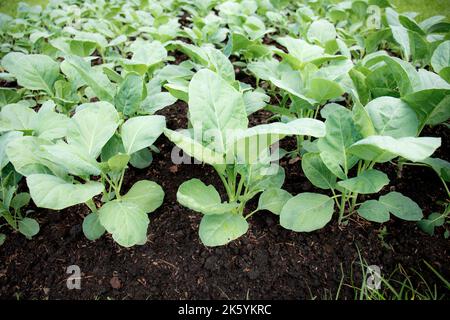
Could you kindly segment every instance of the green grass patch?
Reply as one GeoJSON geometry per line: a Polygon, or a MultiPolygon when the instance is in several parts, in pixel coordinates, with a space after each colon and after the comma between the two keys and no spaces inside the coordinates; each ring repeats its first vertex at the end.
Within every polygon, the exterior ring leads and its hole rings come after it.
{"type": "Polygon", "coordinates": [[[19,2],[24,2],[31,5],[41,5],[43,8],[48,2],[48,0],[1,0],[0,5],[0,12],[5,13],[9,15],[15,15],[19,2]]]}

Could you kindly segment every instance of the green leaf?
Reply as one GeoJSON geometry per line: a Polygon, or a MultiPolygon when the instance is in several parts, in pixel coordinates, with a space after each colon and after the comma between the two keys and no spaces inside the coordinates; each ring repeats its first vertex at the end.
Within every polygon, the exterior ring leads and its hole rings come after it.
{"type": "Polygon", "coordinates": [[[47,160],[48,154],[43,150],[43,146],[50,145],[52,144],[48,141],[32,136],[26,136],[22,137],[17,137],[8,143],[6,147],[6,153],[8,158],[14,166],[15,170],[21,174],[26,176],[35,173],[54,173],[58,175],[64,175],[65,171],[62,167],[47,160]]]}
{"type": "Polygon", "coordinates": [[[353,114],[353,121],[357,130],[363,137],[367,137],[376,134],[375,128],[369,115],[366,109],[359,103],[355,103],[352,110],[353,114]]]}
{"type": "Polygon", "coordinates": [[[341,96],[345,91],[337,82],[325,79],[315,78],[310,81],[308,91],[307,89],[306,95],[312,98],[322,104],[331,99],[334,99],[341,96]]]}
{"type": "Polygon", "coordinates": [[[307,37],[310,42],[318,41],[319,43],[324,44],[329,41],[335,39],[337,35],[336,30],[333,24],[326,20],[322,19],[313,22],[310,26],[307,33],[307,37]]]}
{"type": "Polygon", "coordinates": [[[188,131],[175,131],[165,128],[164,132],[168,139],[170,140],[180,148],[187,154],[202,162],[213,165],[216,164],[225,164],[225,158],[224,154],[214,151],[209,148],[204,146],[199,142],[191,138],[188,131]]]}
{"type": "Polygon", "coordinates": [[[10,131],[14,130],[21,131],[32,130],[36,127],[37,115],[32,108],[20,103],[10,104],[3,107],[0,112],[0,131],[10,131]]]}
{"type": "Polygon", "coordinates": [[[286,123],[277,122],[268,124],[264,124],[252,127],[245,130],[240,130],[228,136],[227,147],[227,158],[234,154],[241,163],[256,163],[262,152],[266,151],[270,146],[287,135],[309,135],[315,137],[323,137],[325,134],[325,127],[322,122],[314,119],[302,118],[286,123]]]}
{"type": "Polygon", "coordinates": [[[396,138],[406,137],[410,136],[413,137],[417,135],[418,125],[417,117],[414,111],[404,102],[398,98],[388,97],[380,97],[373,100],[366,105],[366,109],[379,136],[380,135],[384,135],[396,138]]]}
{"type": "Polygon", "coordinates": [[[450,118],[450,90],[446,89],[427,89],[412,93],[401,98],[416,112],[421,129],[424,125],[435,125],[444,122],[450,118]]]}
{"type": "Polygon", "coordinates": [[[30,218],[24,218],[18,222],[19,232],[24,235],[29,239],[30,239],[39,232],[39,226],[38,222],[34,219],[30,218]]]}
{"type": "Polygon", "coordinates": [[[109,102],[112,102],[115,89],[111,83],[106,75],[100,71],[91,67],[90,64],[81,58],[76,56],[71,56],[66,58],[65,62],[66,61],[77,71],[80,77],[92,90],[99,99],[109,102]]]}
{"type": "Polygon", "coordinates": [[[220,215],[206,215],[202,218],[199,229],[199,235],[203,244],[210,247],[224,245],[238,238],[247,232],[248,228],[248,224],[246,220],[242,215],[238,214],[227,213],[220,215]]]}
{"type": "Polygon", "coordinates": [[[96,159],[99,155],[103,147],[114,134],[119,124],[119,116],[114,106],[107,102],[86,103],[79,106],[75,114],[72,118],[76,127],[69,135],[67,139],[69,144],[77,146],[86,152],[91,158],[96,159]]]}
{"type": "Polygon", "coordinates": [[[279,216],[283,207],[288,200],[292,198],[292,195],[288,192],[282,189],[275,188],[271,188],[266,190],[260,195],[257,210],[267,210],[279,216]]]}
{"type": "Polygon", "coordinates": [[[152,181],[146,180],[140,180],[133,185],[130,189],[122,198],[124,201],[131,202],[139,206],[145,213],[149,213],[154,211],[162,205],[164,197],[164,192],[162,188],[156,183],[152,181]]]}
{"type": "Polygon", "coordinates": [[[153,159],[152,153],[151,152],[148,148],[144,148],[132,154],[130,160],[130,164],[134,167],[139,169],[143,169],[147,167],[152,163],[153,159]]]}
{"type": "Polygon", "coordinates": [[[301,193],[289,200],[284,206],[280,215],[280,223],[284,228],[298,232],[309,232],[323,228],[331,219],[334,209],[334,203],[332,199],[325,195],[310,193],[301,193]]]}
{"type": "Polygon", "coordinates": [[[127,165],[130,159],[130,155],[126,154],[123,154],[119,153],[109,159],[108,160],[107,162],[110,169],[114,172],[121,172],[127,165]]]}
{"type": "Polygon", "coordinates": [[[151,146],[162,133],[165,127],[165,116],[152,115],[150,116],[141,116],[132,118],[126,121],[121,128],[121,134],[125,151],[130,155],[144,148],[151,146]]]}
{"type": "Polygon", "coordinates": [[[31,174],[26,178],[27,184],[30,190],[30,195],[34,202],[38,207],[59,210],[81,203],[88,201],[96,195],[103,191],[104,187],[101,183],[95,182],[88,182],[84,184],[76,184],[70,183],[58,177],[46,174],[31,174]]]}
{"type": "Polygon", "coordinates": [[[104,204],[98,212],[100,218],[100,222],[107,231],[112,234],[113,239],[122,246],[126,247],[130,247],[137,244],[141,245],[146,243],[147,237],[147,231],[149,223],[149,219],[148,216],[140,206],[136,203],[127,201],[113,200],[104,204]]]}
{"type": "Polygon", "coordinates": [[[22,92],[18,90],[14,89],[4,88],[0,88],[0,108],[1,108],[6,105],[18,102],[21,98],[22,96],[22,92]]]}
{"type": "Polygon", "coordinates": [[[6,239],[6,235],[2,233],[0,233],[0,246],[3,245],[6,239]]]}
{"type": "Polygon", "coordinates": [[[361,205],[357,210],[358,214],[366,220],[379,223],[383,223],[389,221],[390,216],[389,211],[382,203],[376,200],[368,200],[361,204],[361,205]]]}
{"type": "Polygon", "coordinates": [[[15,139],[21,137],[23,133],[15,131],[11,131],[1,135],[0,138],[0,171],[8,164],[10,160],[8,158],[6,152],[6,148],[9,143],[15,139]]]}
{"type": "Polygon", "coordinates": [[[226,146],[227,134],[226,130],[243,129],[247,128],[248,121],[242,94],[234,89],[228,82],[221,78],[215,73],[207,69],[203,69],[196,73],[193,77],[189,85],[189,110],[190,120],[194,128],[206,133],[209,130],[214,130],[215,138],[214,144],[215,150],[224,151],[226,146]]]}
{"type": "Polygon", "coordinates": [[[26,192],[22,192],[17,194],[12,198],[10,206],[15,210],[17,211],[24,207],[28,205],[30,201],[30,194],[26,192]]]}
{"type": "Polygon", "coordinates": [[[431,156],[434,152],[441,144],[441,138],[419,137],[406,137],[397,139],[387,136],[371,136],[355,143],[349,148],[349,152],[356,155],[360,158],[366,160],[380,162],[386,162],[398,156],[400,156],[412,161],[421,161],[431,156]]]}
{"type": "Polygon", "coordinates": [[[158,41],[150,41],[138,40],[131,43],[130,50],[133,54],[131,60],[124,60],[125,68],[129,70],[134,65],[144,65],[149,68],[165,60],[167,56],[167,52],[164,46],[158,41]]]}
{"type": "Polygon", "coordinates": [[[433,68],[436,73],[440,73],[442,69],[443,69],[450,66],[450,40],[449,40],[442,42],[435,50],[431,59],[431,64],[433,68]]]}
{"type": "Polygon", "coordinates": [[[31,90],[44,90],[51,96],[53,91],[53,86],[59,75],[59,64],[46,55],[36,54],[26,55],[22,53],[12,52],[6,55],[2,60],[2,65],[5,69],[16,77],[19,85],[31,90]]]}
{"type": "Polygon", "coordinates": [[[209,61],[209,69],[215,72],[222,78],[230,83],[235,82],[235,75],[234,68],[232,64],[228,58],[219,50],[212,47],[204,47],[203,49],[207,56],[209,61]]]}
{"type": "Polygon", "coordinates": [[[141,109],[143,113],[149,114],[151,115],[164,108],[167,106],[174,104],[177,100],[178,99],[171,94],[167,92],[160,92],[153,95],[150,95],[145,98],[141,105],[141,109]]]}
{"type": "Polygon", "coordinates": [[[50,145],[45,145],[41,147],[47,154],[43,156],[49,161],[55,162],[62,167],[69,173],[79,176],[99,175],[101,171],[99,166],[97,162],[76,145],[70,145],[62,141],[58,141],[56,144],[50,145]]]}
{"type": "Polygon", "coordinates": [[[200,179],[191,179],[181,184],[177,192],[177,201],[184,206],[192,210],[203,213],[205,215],[220,215],[229,212],[234,208],[237,207],[237,203],[221,203],[221,199],[219,194],[215,188],[211,185],[206,186],[200,179]]]}
{"type": "Polygon", "coordinates": [[[353,143],[357,141],[356,129],[352,122],[352,114],[350,111],[343,108],[336,108],[327,118],[325,122],[326,128],[326,137],[318,139],[318,147],[321,152],[321,157],[325,164],[333,173],[339,177],[346,176],[354,163],[352,155],[348,153],[348,149],[353,143]],[[343,174],[340,174],[337,169],[341,166],[343,174]]]}
{"type": "Polygon", "coordinates": [[[371,169],[361,173],[356,177],[338,182],[338,185],[350,191],[355,193],[366,194],[376,193],[380,191],[383,187],[389,183],[389,179],[387,175],[382,172],[377,170],[371,169]]]}
{"type": "Polygon", "coordinates": [[[307,153],[303,155],[301,163],[302,169],[305,175],[312,184],[317,187],[324,189],[330,189],[335,187],[336,181],[336,177],[327,167],[323,162],[319,153],[307,153]]]}
{"type": "Polygon", "coordinates": [[[128,73],[123,81],[120,86],[114,100],[117,110],[127,116],[131,116],[137,112],[139,107],[142,100],[143,86],[143,78],[139,75],[135,73],[128,73]]]}
{"type": "Polygon", "coordinates": [[[418,205],[414,201],[398,192],[390,192],[390,193],[379,198],[379,202],[383,205],[394,215],[401,219],[409,221],[420,221],[423,217],[422,211],[418,205]]]}
{"type": "Polygon", "coordinates": [[[427,219],[423,219],[417,222],[418,225],[421,230],[432,236],[434,235],[435,229],[436,227],[443,226],[445,222],[446,215],[444,214],[436,213],[436,212],[430,214],[427,219]]]}
{"type": "Polygon", "coordinates": [[[101,225],[98,213],[91,213],[85,217],[83,221],[82,228],[83,232],[87,239],[91,240],[92,241],[99,239],[105,232],[105,228],[101,225]]]}

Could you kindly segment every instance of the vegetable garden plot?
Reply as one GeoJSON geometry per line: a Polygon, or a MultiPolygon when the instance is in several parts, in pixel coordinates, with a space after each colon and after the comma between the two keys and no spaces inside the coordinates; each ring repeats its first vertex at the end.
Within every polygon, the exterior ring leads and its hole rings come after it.
{"type": "Polygon", "coordinates": [[[449,201],[448,122],[450,115],[450,26],[445,16],[435,16],[419,22],[413,13],[399,14],[388,1],[187,1],[61,1],[53,1],[45,8],[20,5],[16,18],[1,14],[0,163],[1,173],[0,280],[2,297],[101,298],[111,297],[146,298],[326,298],[327,290],[342,292],[341,298],[352,298],[354,286],[341,291],[342,281],[364,283],[364,275],[350,272],[359,251],[367,263],[380,265],[388,275],[401,263],[420,270],[419,286],[430,280],[445,294],[443,279],[448,276],[449,201]],[[85,276],[82,293],[65,288],[66,266],[78,265],[85,276]],[[236,283],[230,285],[230,273],[236,273],[236,283]],[[40,256],[35,248],[46,248],[40,256]]]}

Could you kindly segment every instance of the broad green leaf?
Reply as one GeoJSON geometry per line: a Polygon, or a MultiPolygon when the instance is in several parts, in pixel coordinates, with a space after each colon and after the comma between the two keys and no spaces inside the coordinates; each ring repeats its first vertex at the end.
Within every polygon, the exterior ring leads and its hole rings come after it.
{"type": "Polygon", "coordinates": [[[303,155],[301,163],[302,169],[305,175],[312,184],[317,187],[324,189],[330,189],[335,187],[336,181],[336,177],[327,167],[323,162],[319,154],[317,153],[307,153],[303,155]]]}
{"type": "Polygon", "coordinates": [[[363,172],[356,176],[356,177],[341,181],[338,182],[338,185],[350,191],[355,193],[366,194],[376,193],[380,191],[383,187],[389,183],[389,179],[387,175],[383,172],[376,170],[372,169],[363,172]]]}
{"type": "Polygon", "coordinates": [[[18,222],[19,232],[24,235],[29,239],[30,239],[39,232],[39,226],[38,222],[34,219],[30,218],[24,218],[18,222]]]}
{"type": "Polygon", "coordinates": [[[0,246],[3,245],[6,239],[6,235],[2,233],[0,233],[0,246]]]}
{"type": "Polygon", "coordinates": [[[0,108],[1,108],[6,105],[18,102],[21,98],[22,96],[22,92],[18,90],[14,89],[4,88],[0,88],[0,108]]]}
{"type": "Polygon", "coordinates": [[[13,209],[17,211],[24,207],[28,205],[30,201],[30,194],[26,192],[22,192],[17,194],[12,198],[10,205],[13,209]]]}
{"type": "Polygon", "coordinates": [[[121,153],[119,153],[114,156],[108,159],[107,164],[108,162],[108,167],[114,172],[121,172],[127,165],[130,159],[130,155],[121,153]]]}
{"type": "Polygon", "coordinates": [[[204,47],[203,49],[208,57],[209,63],[209,69],[215,72],[222,78],[230,83],[235,82],[235,74],[233,65],[230,61],[221,51],[216,49],[212,47],[204,47]]]}
{"type": "Polygon", "coordinates": [[[412,161],[421,161],[431,156],[434,152],[441,144],[441,138],[419,137],[406,137],[397,139],[387,136],[371,136],[355,143],[349,148],[349,152],[357,156],[362,159],[379,162],[386,162],[398,156],[400,156],[412,161]]]}
{"type": "Polygon", "coordinates": [[[361,205],[357,210],[358,214],[366,220],[379,223],[383,223],[389,221],[390,218],[389,211],[382,203],[376,200],[368,200],[361,204],[361,205]]]}
{"type": "Polygon", "coordinates": [[[91,213],[85,217],[82,224],[82,228],[83,232],[87,239],[88,239],[92,241],[99,239],[105,232],[105,228],[101,225],[98,213],[94,212],[95,213],[91,213]]]}
{"type": "Polygon", "coordinates": [[[88,182],[84,184],[74,184],[66,181],[58,177],[46,174],[32,174],[26,177],[28,187],[30,190],[30,195],[34,202],[38,207],[59,210],[81,203],[88,201],[96,195],[103,191],[104,187],[101,183],[95,182],[88,182]]]}
{"type": "Polygon", "coordinates": [[[421,82],[418,74],[416,71],[415,67],[406,61],[395,57],[383,56],[381,59],[387,64],[395,78],[399,89],[400,95],[404,96],[413,92],[419,86],[421,82]]]}
{"type": "Polygon", "coordinates": [[[435,125],[444,122],[450,118],[450,90],[446,89],[428,89],[412,93],[401,98],[416,112],[419,121],[420,129],[425,125],[435,125]]]}
{"type": "Polygon", "coordinates": [[[306,93],[307,96],[312,98],[322,104],[331,99],[336,98],[340,96],[345,92],[341,86],[337,82],[325,79],[315,78],[310,81],[308,90],[306,93]]]}
{"type": "Polygon", "coordinates": [[[188,132],[186,131],[177,132],[166,128],[164,132],[167,137],[187,154],[202,162],[213,165],[216,164],[225,164],[225,158],[224,154],[214,151],[211,149],[202,145],[201,143],[195,140],[190,137],[188,132]]]}
{"type": "Polygon", "coordinates": [[[115,200],[105,203],[98,212],[100,218],[100,222],[107,231],[112,234],[113,239],[122,246],[126,247],[130,247],[137,244],[141,245],[146,243],[147,237],[147,231],[149,223],[148,215],[145,212],[137,203],[126,201],[115,200]]]}
{"type": "Polygon", "coordinates": [[[191,179],[181,184],[177,192],[177,201],[184,206],[192,210],[208,215],[220,215],[229,212],[236,207],[236,203],[221,203],[221,199],[219,194],[215,188],[211,185],[206,186],[203,182],[198,179],[191,179]]]}
{"type": "Polygon", "coordinates": [[[63,168],[47,160],[48,154],[43,150],[42,146],[51,145],[51,143],[46,140],[30,136],[26,136],[22,137],[18,137],[9,142],[6,148],[6,154],[9,160],[14,166],[15,170],[21,174],[26,176],[35,173],[53,173],[58,175],[62,175],[66,172],[63,168]]]}
{"type": "Polygon", "coordinates": [[[151,152],[148,148],[144,148],[132,154],[130,160],[130,164],[134,167],[139,169],[143,169],[147,167],[152,163],[153,159],[152,153],[151,152]]]}
{"type": "Polygon", "coordinates": [[[100,100],[103,100],[108,102],[112,102],[115,89],[111,83],[106,75],[100,71],[91,67],[90,64],[81,58],[76,56],[69,56],[71,57],[66,57],[66,61],[77,71],[80,77],[92,90],[100,100]]]}
{"type": "Polygon", "coordinates": [[[133,203],[139,206],[145,213],[149,213],[154,211],[162,205],[164,197],[164,192],[162,188],[156,183],[152,181],[146,180],[140,180],[133,185],[130,189],[122,198],[122,200],[133,203]]]}
{"type": "Polygon", "coordinates": [[[309,62],[314,60],[323,56],[325,50],[321,47],[316,45],[312,45],[303,40],[299,39],[295,39],[291,37],[282,37],[277,39],[278,44],[279,43],[287,49],[290,55],[296,59],[301,63],[309,62]]]}
{"type": "Polygon", "coordinates": [[[72,118],[75,125],[74,129],[67,138],[69,144],[82,148],[91,158],[96,159],[99,155],[103,147],[114,134],[119,124],[119,116],[114,106],[107,102],[96,102],[94,103],[87,103],[78,107],[76,113],[72,118]]]}
{"type": "Polygon", "coordinates": [[[44,157],[49,161],[55,162],[62,167],[69,173],[79,176],[99,175],[101,171],[98,163],[81,149],[76,146],[68,144],[62,141],[59,141],[55,144],[41,146],[47,153],[44,157]]]}
{"type": "Polygon", "coordinates": [[[266,190],[260,195],[258,205],[258,210],[267,210],[277,215],[281,213],[283,207],[288,200],[292,198],[292,195],[288,192],[282,189],[271,188],[266,190]]]}
{"type": "Polygon", "coordinates": [[[199,235],[202,243],[206,246],[210,247],[224,245],[238,238],[247,232],[248,228],[248,224],[245,218],[241,214],[225,213],[227,214],[215,215],[206,215],[202,218],[199,229],[199,235]]]}
{"type": "Polygon", "coordinates": [[[319,149],[324,155],[322,159],[329,169],[338,176],[343,176],[335,170],[339,165],[342,169],[345,176],[354,163],[354,159],[348,152],[347,148],[357,141],[356,130],[352,122],[352,113],[348,110],[341,108],[337,108],[328,116],[325,123],[326,127],[326,136],[318,140],[318,145],[319,149]],[[334,165],[330,165],[330,163],[334,163],[334,165]]]}
{"type": "Polygon", "coordinates": [[[125,152],[130,155],[144,148],[151,146],[162,133],[165,127],[165,116],[152,115],[150,116],[142,116],[131,118],[124,123],[121,128],[121,134],[125,152]]]}
{"type": "Polygon", "coordinates": [[[280,215],[280,223],[284,228],[298,232],[309,232],[323,228],[331,219],[334,209],[334,202],[329,196],[313,193],[302,193],[295,196],[288,201],[283,208],[280,215]]]}
{"type": "Polygon", "coordinates": [[[121,83],[117,93],[114,99],[117,110],[127,116],[131,116],[137,112],[139,107],[142,100],[143,86],[143,78],[139,75],[135,73],[128,73],[122,83],[121,83]]]}
{"type": "Polygon", "coordinates": [[[404,102],[398,98],[388,97],[379,97],[368,103],[365,108],[370,117],[378,135],[389,136],[394,138],[409,137],[413,137],[417,135],[418,125],[417,117],[414,111],[404,102]]]}
{"type": "Polygon", "coordinates": [[[11,131],[1,135],[0,138],[0,172],[9,162],[9,160],[6,153],[6,148],[9,143],[15,139],[21,137],[23,133],[15,131],[11,131]]]}
{"type": "Polygon", "coordinates": [[[265,107],[268,102],[270,101],[270,97],[263,92],[258,91],[254,90],[256,91],[248,91],[243,94],[243,97],[247,115],[249,115],[265,107]]]}
{"type": "Polygon", "coordinates": [[[418,205],[414,201],[398,192],[390,192],[390,193],[379,198],[379,202],[383,204],[391,213],[401,219],[409,221],[420,221],[423,217],[422,211],[418,205]]]}
{"type": "Polygon", "coordinates": [[[37,119],[37,115],[32,108],[20,103],[10,104],[3,107],[0,112],[0,131],[10,131],[14,130],[21,131],[32,130],[36,125],[37,119]]]}
{"type": "Polygon", "coordinates": [[[432,236],[433,236],[435,232],[434,228],[444,225],[446,216],[443,214],[438,213],[434,212],[429,215],[427,219],[423,219],[417,222],[418,225],[421,230],[427,233],[432,236]]]}
{"type": "Polygon", "coordinates": [[[15,52],[11,52],[2,59],[2,66],[10,73],[14,75],[17,80],[19,85],[31,90],[44,90],[51,96],[53,91],[53,86],[59,75],[59,64],[46,55],[36,54],[26,55],[22,53],[15,52]]]}
{"type": "Polygon", "coordinates": [[[442,69],[443,69],[450,66],[450,40],[449,40],[442,42],[435,50],[431,59],[431,64],[433,68],[436,73],[440,73],[442,69]]]}
{"type": "Polygon", "coordinates": [[[221,78],[215,73],[207,69],[203,69],[196,73],[193,77],[189,85],[189,110],[190,120],[194,128],[203,132],[213,134],[215,138],[215,150],[222,151],[226,150],[227,130],[243,129],[247,128],[248,121],[243,98],[241,93],[235,90],[228,82],[221,78]]]}
{"type": "Polygon", "coordinates": [[[51,100],[50,100],[42,104],[37,114],[36,124],[34,130],[36,135],[43,139],[52,140],[64,137],[72,126],[72,122],[69,117],[63,114],[57,113],[55,110],[56,104],[51,100]]]}
{"type": "Polygon", "coordinates": [[[370,116],[369,115],[366,109],[359,103],[355,103],[352,110],[353,114],[353,121],[357,130],[363,137],[367,137],[376,134],[375,128],[370,116]]]}
{"type": "Polygon", "coordinates": [[[325,127],[323,122],[313,119],[304,118],[300,119],[297,119],[287,123],[278,122],[260,125],[243,130],[237,131],[228,137],[227,153],[227,157],[235,155],[240,162],[241,163],[255,163],[260,156],[261,152],[265,151],[273,144],[287,135],[308,135],[316,137],[323,137],[325,134],[325,127]]]}
{"type": "Polygon", "coordinates": [[[310,25],[307,33],[307,37],[310,42],[314,42],[318,41],[319,43],[324,44],[329,41],[335,39],[337,35],[336,30],[333,24],[326,20],[321,19],[315,21],[310,25]]]}
{"type": "Polygon", "coordinates": [[[167,92],[160,92],[153,95],[150,95],[145,98],[141,105],[141,112],[143,113],[152,115],[153,114],[167,106],[174,104],[177,100],[177,98],[167,92]]]}

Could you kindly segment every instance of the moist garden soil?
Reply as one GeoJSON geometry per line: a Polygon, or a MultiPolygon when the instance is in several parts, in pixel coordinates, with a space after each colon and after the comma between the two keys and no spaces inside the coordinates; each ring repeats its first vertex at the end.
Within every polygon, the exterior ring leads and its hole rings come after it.
{"type": "MultiPolygon", "coordinates": [[[[406,270],[417,269],[430,285],[436,284],[440,292],[446,293],[440,281],[423,264],[424,259],[449,280],[449,241],[443,238],[442,231],[432,237],[422,232],[415,224],[393,219],[382,226],[366,222],[355,215],[346,226],[338,226],[336,219],[319,231],[308,233],[295,233],[280,227],[278,217],[265,210],[250,217],[250,231],[225,247],[208,248],[201,244],[198,237],[198,228],[201,215],[177,204],[176,193],[179,185],[188,179],[198,178],[217,187],[222,185],[211,166],[197,164],[174,165],[171,160],[173,145],[163,136],[155,144],[160,150],[150,167],[144,170],[130,169],[126,173],[125,190],[140,179],[150,179],[160,184],[166,192],[164,204],[150,216],[151,221],[146,245],[129,248],[120,247],[108,235],[92,243],[84,237],[81,226],[83,219],[89,212],[86,206],[80,205],[59,211],[30,208],[41,226],[41,232],[30,242],[21,235],[6,230],[7,240],[0,250],[0,297],[4,299],[265,299],[296,299],[323,298],[338,291],[340,283],[349,284],[353,280],[358,284],[361,280],[358,250],[367,263],[381,266],[383,275],[388,275],[400,263],[406,270]],[[68,275],[66,271],[69,265],[78,265],[82,271],[81,290],[68,290],[66,284],[68,275]],[[380,232],[385,225],[387,234],[380,232]]],[[[398,176],[396,166],[388,164],[383,169],[390,175],[391,183],[382,193],[397,190],[416,201],[424,210],[425,215],[441,209],[437,202],[445,199],[445,192],[436,174],[429,168],[406,166],[398,176]]],[[[280,163],[286,170],[285,189],[294,194],[316,190],[302,174],[299,160],[283,158],[280,163]]],[[[174,129],[187,127],[187,106],[181,101],[159,112],[167,117],[167,127],[174,129]]],[[[427,129],[426,136],[443,136],[442,146],[436,155],[448,160],[449,129],[444,126],[427,129]]],[[[251,125],[267,122],[271,115],[268,111],[260,111],[250,117],[251,125]]],[[[340,298],[352,299],[355,290],[344,284],[341,290],[340,298]]],[[[282,146],[288,148],[295,147],[295,139],[286,139],[282,146]]],[[[256,200],[249,204],[250,210],[256,207],[256,200]]]]}

